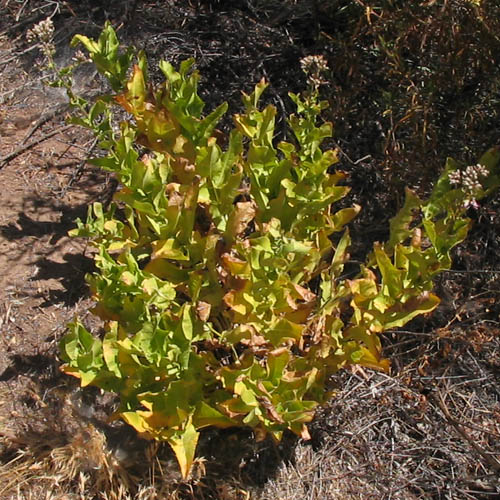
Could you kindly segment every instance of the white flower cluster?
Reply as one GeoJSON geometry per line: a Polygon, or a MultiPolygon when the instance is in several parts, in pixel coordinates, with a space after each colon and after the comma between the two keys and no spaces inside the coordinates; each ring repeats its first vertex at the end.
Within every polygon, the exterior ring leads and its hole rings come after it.
{"type": "MultiPolygon", "coordinates": [[[[54,27],[52,19],[48,18],[35,25],[32,29],[27,31],[27,38],[28,42],[33,43],[39,42],[41,45],[41,51],[50,62],[56,51],[53,41],[54,31],[54,27]]],[[[45,66],[41,63],[37,64],[41,67],[45,66]]]]}
{"type": "Polygon", "coordinates": [[[465,207],[473,206],[475,208],[479,208],[475,197],[479,191],[483,189],[480,179],[489,176],[489,171],[485,166],[478,164],[476,165],[467,166],[465,170],[457,170],[450,173],[448,177],[451,185],[458,187],[464,190],[467,195],[468,195],[464,203],[465,207]]]}
{"type": "Polygon", "coordinates": [[[32,29],[27,31],[27,41],[32,42],[40,41],[43,43],[50,43],[54,34],[54,26],[52,21],[49,17],[35,25],[32,29]]]}
{"type": "Polygon", "coordinates": [[[457,170],[449,174],[450,184],[461,187],[468,192],[473,192],[482,188],[480,178],[487,177],[489,173],[487,168],[482,165],[478,164],[473,166],[469,166],[463,171],[457,170]]]}
{"type": "Polygon", "coordinates": [[[86,56],[81,50],[77,50],[72,58],[73,62],[78,64],[87,63],[92,61],[90,57],[86,56]]]}
{"type": "Polygon", "coordinates": [[[328,70],[328,65],[326,59],[321,55],[312,55],[304,57],[300,60],[300,64],[302,69],[308,78],[308,83],[315,88],[317,88],[322,84],[326,83],[326,80],[321,75],[328,70]]]}

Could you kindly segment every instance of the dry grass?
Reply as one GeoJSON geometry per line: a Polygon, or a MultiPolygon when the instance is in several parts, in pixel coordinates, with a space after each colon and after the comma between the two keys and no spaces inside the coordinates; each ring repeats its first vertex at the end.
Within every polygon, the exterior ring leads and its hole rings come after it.
{"type": "MultiPolygon", "coordinates": [[[[458,499],[496,498],[500,491],[500,430],[498,384],[488,360],[498,359],[500,344],[498,333],[492,338],[482,340],[480,355],[472,340],[462,338],[455,332],[446,341],[427,334],[420,343],[409,339],[420,353],[395,376],[363,372],[341,375],[342,390],[319,416],[312,427],[316,446],[302,444],[296,448],[294,461],[281,467],[278,475],[267,485],[261,498],[362,499],[425,499],[429,498],[458,499]]],[[[396,361],[402,361],[408,355],[402,351],[396,355],[396,361]]]]}
{"type": "MultiPolygon", "coordinates": [[[[75,397],[68,396],[63,407],[63,421],[72,427],[62,432],[46,422],[36,431],[2,436],[4,462],[0,469],[0,498],[7,500],[29,499],[142,500],[156,499],[283,500],[439,499],[468,500],[496,498],[500,491],[500,407],[497,377],[500,355],[500,329],[485,329],[482,321],[465,326],[463,318],[436,333],[400,332],[394,340],[387,339],[387,350],[392,352],[395,373],[391,376],[360,369],[342,372],[332,383],[338,392],[330,404],[321,410],[311,426],[312,442],[289,441],[278,448],[269,442],[249,448],[248,436],[213,432],[205,435],[200,446],[205,458],[199,458],[191,480],[181,481],[169,451],[150,444],[146,446],[124,434],[119,446],[107,428],[100,430],[75,411],[75,397]]],[[[38,411],[24,416],[23,421],[41,419],[38,411]]]]}
{"type": "MultiPolygon", "coordinates": [[[[120,461],[121,456],[114,450],[109,449],[105,435],[90,424],[77,431],[68,442],[61,436],[51,435],[48,430],[44,436],[36,435],[25,435],[21,444],[18,439],[3,438],[11,451],[15,442],[18,447],[14,457],[0,467],[0,498],[7,500],[43,499],[50,500],[76,499],[83,500],[91,499],[114,500],[149,500],[162,498],[176,500],[179,486],[167,480],[162,468],[173,465],[164,463],[157,457],[143,458],[150,465],[130,467],[120,461]],[[143,469],[143,477],[136,477],[132,469],[143,469]]],[[[151,456],[154,447],[149,448],[151,456]]]]}

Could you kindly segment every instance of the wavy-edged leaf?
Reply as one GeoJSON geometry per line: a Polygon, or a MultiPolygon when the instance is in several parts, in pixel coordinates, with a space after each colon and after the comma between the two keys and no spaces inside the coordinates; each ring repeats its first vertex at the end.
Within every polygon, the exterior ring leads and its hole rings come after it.
{"type": "Polygon", "coordinates": [[[385,247],[387,252],[390,254],[398,243],[404,243],[407,239],[413,235],[412,223],[415,221],[415,212],[422,206],[422,202],[418,196],[409,189],[407,187],[404,206],[399,211],[396,216],[390,220],[390,238],[385,247]]]}

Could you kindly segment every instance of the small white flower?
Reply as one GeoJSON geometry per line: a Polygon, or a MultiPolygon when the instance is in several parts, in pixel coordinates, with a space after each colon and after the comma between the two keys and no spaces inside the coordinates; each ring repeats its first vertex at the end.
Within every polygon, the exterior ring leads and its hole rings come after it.
{"type": "Polygon", "coordinates": [[[322,76],[329,68],[326,59],[321,55],[311,55],[305,57],[300,60],[300,64],[303,71],[307,76],[309,84],[316,88],[327,82],[322,76]]]}
{"type": "Polygon", "coordinates": [[[472,198],[470,199],[466,199],[463,204],[464,208],[466,208],[466,209],[471,207],[477,210],[478,208],[479,210],[479,205],[476,199],[472,198]]]}
{"type": "Polygon", "coordinates": [[[82,63],[92,62],[91,61],[91,59],[84,54],[81,50],[77,50],[74,55],[72,59],[73,62],[81,64],[82,63]]]}
{"type": "Polygon", "coordinates": [[[27,31],[27,38],[29,42],[33,42],[37,40],[46,43],[50,43],[54,34],[54,26],[52,21],[49,17],[35,25],[32,29],[27,31]]]}
{"type": "Polygon", "coordinates": [[[455,170],[457,171],[450,172],[448,178],[449,176],[449,180],[450,184],[458,186],[461,182],[461,173],[459,170],[455,170]]]}
{"type": "Polygon", "coordinates": [[[307,56],[301,59],[300,62],[302,70],[307,74],[325,71],[328,70],[328,65],[326,59],[321,55],[310,55],[312,56],[307,56]]]}
{"type": "Polygon", "coordinates": [[[489,170],[484,166],[479,164],[467,166],[464,170],[457,170],[449,173],[448,177],[450,184],[462,189],[467,195],[463,205],[465,209],[471,207],[476,209],[479,208],[476,197],[483,188],[481,182],[481,178],[486,178],[489,174],[489,170]]]}

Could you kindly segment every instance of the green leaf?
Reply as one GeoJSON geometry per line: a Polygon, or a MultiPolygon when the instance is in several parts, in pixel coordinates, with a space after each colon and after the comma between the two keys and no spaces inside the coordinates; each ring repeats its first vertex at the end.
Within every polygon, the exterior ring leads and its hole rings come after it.
{"type": "MultiPolygon", "coordinates": [[[[482,183],[485,189],[484,196],[489,194],[495,190],[500,186],[500,146],[495,146],[482,155],[478,163],[488,169],[490,175],[485,179],[482,183]]],[[[479,200],[483,197],[481,194],[478,198],[479,200]]]]}
{"type": "Polygon", "coordinates": [[[396,268],[393,264],[381,245],[375,243],[374,249],[377,265],[382,275],[382,283],[385,288],[384,293],[393,298],[398,298],[402,292],[403,288],[404,271],[396,268]]]}
{"type": "Polygon", "coordinates": [[[262,94],[269,85],[264,79],[260,79],[262,80],[256,85],[252,94],[248,95],[242,92],[242,99],[246,109],[249,110],[256,109],[259,101],[262,94]]]}
{"type": "Polygon", "coordinates": [[[265,337],[269,339],[273,346],[278,347],[285,341],[288,340],[298,341],[301,339],[304,326],[292,322],[286,319],[280,319],[272,325],[270,325],[265,333],[265,337]]]}
{"type": "Polygon", "coordinates": [[[268,357],[267,362],[268,378],[274,385],[278,385],[282,378],[286,367],[289,362],[290,362],[291,356],[290,352],[287,349],[282,352],[278,351],[272,351],[268,357]]]}
{"type": "Polygon", "coordinates": [[[332,262],[332,271],[334,276],[338,276],[342,273],[344,268],[344,264],[348,257],[347,251],[351,243],[350,233],[348,229],[346,229],[337,245],[332,262]]]}
{"type": "MultiPolygon", "coordinates": [[[[144,270],[162,279],[167,280],[174,284],[178,284],[188,280],[189,276],[188,271],[180,268],[176,265],[163,258],[155,258],[150,261],[146,266],[144,270]]],[[[180,260],[186,260],[185,258],[180,260]]]]}
{"type": "Polygon", "coordinates": [[[103,341],[103,357],[107,367],[109,371],[119,378],[122,378],[122,373],[120,368],[119,351],[116,343],[118,339],[117,336],[118,326],[118,322],[111,322],[109,326],[109,331],[105,335],[103,341]]]}
{"type": "Polygon", "coordinates": [[[183,306],[181,323],[184,336],[187,340],[193,340],[193,323],[191,315],[191,306],[185,305],[183,306]]]}
{"type": "Polygon", "coordinates": [[[168,259],[180,261],[189,261],[189,256],[184,253],[180,246],[179,242],[174,238],[170,238],[170,239],[153,242],[152,247],[153,250],[151,255],[153,259],[168,259]]]}
{"type": "Polygon", "coordinates": [[[309,254],[313,248],[313,244],[310,242],[301,242],[296,240],[288,239],[283,246],[283,253],[305,254],[309,254]]]}
{"type": "Polygon", "coordinates": [[[415,218],[415,213],[422,205],[421,200],[410,190],[406,188],[406,196],[404,205],[395,217],[390,220],[390,239],[386,246],[387,252],[391,253],[393,250],[396,244],[405,242],[413,233],[411,226],[415,218]]]}
{"type": "Polygon", "coordinates": [[[449,179],[449,174],[455,171],[461,167],[461,164],[449,157],[446,162],[445,169],[436,183],[427,202],[424,206],[424,214],[427,219],[430,219],[444,212],[446,212],[449,207],[447,196],[452,189],[449,179]]]}
{"type": "Polygon", "coordinates": [[[204,139],[208,139],[212,134],[215,127],[225,113],[227,112],[228,106],[227,102],[220,105],[211,113],[201,121],[198,127],[197,134],[198,140],[204,139]]]}

